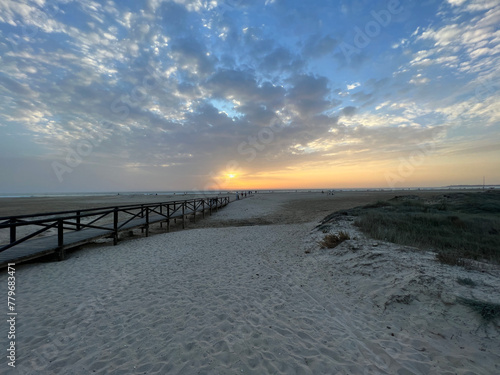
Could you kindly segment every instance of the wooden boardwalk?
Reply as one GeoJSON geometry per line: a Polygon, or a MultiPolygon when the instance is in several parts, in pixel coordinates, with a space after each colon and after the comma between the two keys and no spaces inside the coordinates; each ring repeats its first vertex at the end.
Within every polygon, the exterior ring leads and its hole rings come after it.
{"type": "Polygon", "coordinates": [[[227,205],[230,201],[229,197],[219,197],[215,198],[205,198],[149,204],[112,207],[75,211],[71,211],[0,218],[0,230],[5,229],[10,230],[10,244],[0,245],[0,267],[6,267],[10,263],[18,263],[56,253],[60,261],[64,259],[66,250],[94,241],[99,238],[110,237],[114,239],[114,244],[118,243],[118,233],[138,228],[145,230],[147,237],[150,224],[166,222],[169,231],[171,220],[181,219],[183,228],[185,228],[185,217],[192,215],[196,221],[197,214],[204,216],[206,212],[211,213],[227,205]],[[19,239],[15,237],[17,227],[43,227],[19,239]],[[40,238],[40,234],[53,228],[57,228],[58,234],[40,238]],[[109,222],[110,216],[114,219],[112,223],[102,223],[107,218],[109,222]],[[128,218],[122,221],[118,220],[119,214],[128,218]],[[81,222],[86,218],[92,221],[86,223],[81,222]]]}

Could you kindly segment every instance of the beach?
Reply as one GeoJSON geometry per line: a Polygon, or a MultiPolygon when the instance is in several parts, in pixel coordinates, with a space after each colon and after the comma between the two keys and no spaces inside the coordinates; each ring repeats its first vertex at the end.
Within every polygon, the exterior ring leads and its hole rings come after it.
{"type": "MultiPolygon", "coordinates": [[[[473,297],[499,303],[500,270],[494,266],[481,270],[469,270],[437,263],[432,252],[370,239],[357,230],[349,216],[332,223],[329,232],[347,231],[351,238],[334,249],[321,249],[317,242],[326,234],[316,228],[322,219],[333,212],[394,197],[405,192],[362,192],[338,192],[334,196],[318,193],[289,193],[259,194],[233,202],[212,216],[188,225],[188,229],[169,233],[157,228],[150,237],[135,236],[112,247],[109,242],[96,243],[71,252],[63,262],[35,262],[16,266],[17,312],[16,339],[17,353],[15,374],[375,374],[491,374],[500,372],[500,331],[497,322],[484,323],[476,312],[456,302],[459,297],[473,297]],[[472,289],[455,283],[458,277],[474,279],[476,287],[472,289]]],[[[71,209],[120,204],[131,198],[118,197],[112,202],[101,197],[76,202],[69,197],[18,204],[3,204],[0,216],[47,211],[52,207],[71,209]]],[[[437,192],[412,192],[412,194],[429,196],[437,192]]],[[[7,274],[2,270],[2,284],[6,285],[7,274]]],[[[164,198],[152,196],[145,203],[164,198]]],[[[5,334],[1,342],[8,348],[5,334]]],[[[0,366],[8,368],[5,358],[0,366]]]]}
{"type": "Polygon", "coordinates": [[[0,198],[0,217],[16,215],[53,212],[89,209],[103,207],[109,207],[133,204],[145,204],[163,202],[177,200],[184,200],[203,196],[195,194],[165,194],[161,195],[147,194],[121,194],[97,195],[74,195],[46,196],[27,197],[5,198],[0,198]]]}

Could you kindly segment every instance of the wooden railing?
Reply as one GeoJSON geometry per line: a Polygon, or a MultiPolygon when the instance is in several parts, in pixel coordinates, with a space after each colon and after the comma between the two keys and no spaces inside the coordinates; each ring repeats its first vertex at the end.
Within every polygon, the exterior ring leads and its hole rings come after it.
{"type": "Polygon", "coordinates": [[[96,234],[88,239],[98,237],[101,230],[103,234],[111,234],[116,245],[118,238],[118,233],[122,230],[140,227],[145,230],[148,236],[150,223],[167,223],[167,230],[170,230],[171,220],[182,220],[182,227],[185,228],[185,217],[192,214],[195,222],[197,214],[201,214],[204,218],[206,211],[210,214],[231,202],[228,196],[222,197],[198,198],[194,199],[163,202],[159,203],[137,204],[67,211],[0,217],[0,231],[9,230],[9,243],[0,245],[0,253],[40,236],[52,229],[57,230],[57,246],[60,252],[60,257],[64,258],[65,234],[93,229],[96,234]],[[19,235],[20,228],[26,233],[19,235]]]}

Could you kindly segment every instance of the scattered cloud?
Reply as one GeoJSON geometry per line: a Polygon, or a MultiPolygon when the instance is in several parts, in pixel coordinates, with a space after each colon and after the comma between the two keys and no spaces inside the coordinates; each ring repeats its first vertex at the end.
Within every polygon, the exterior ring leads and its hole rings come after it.
{"type": "Polygon", "coordinates": [[[347,90],[349,90],[349,91],[361,86],[362,85],[358,82],[355,82],[351,84],[347,84],[347,90]]]}
{"type": "MultiPolygon", "coordinates": [[[[294,0],[286,6],[280,1],[150,0],[145,3],[41,1],[0,2],[0,135],[0,154],[25,169],[29,163],[49,165],[54,161],[65,163],[68,153],[87,142],[92,150],[62,183],[50,172],[41,186],[49,190],[77,189],[78,184],[112,175],[137,189],[132,176],[143,176],[136,181],[155,181],[146,187],[160,190],[203,186],[230,161],[235,161],[250,174],[261,176],[319,164],[331,167],[393,158],[420,142],[441,141],[437,154],[459,149],[455,141],[466,134],[478,146],[499,135],[500,71],[500,7],[495,0],[451,0],[441,3],[413,4],[415,17],[398,15],[347,62],[339,46],[374,19],[372,11],[383,9],[366,3],[333,4],[321,1],[312,5],[294,0]],[[486,132],[489,140],[481,137],[486,132]]],[[[0,191],[13,191],[26,185],[26,179],[16,180],[11,167],[0,170],[13,184],[0,187],[0,191]]],[[[110,180],[95,189],[114,186],[110,180]]]]}

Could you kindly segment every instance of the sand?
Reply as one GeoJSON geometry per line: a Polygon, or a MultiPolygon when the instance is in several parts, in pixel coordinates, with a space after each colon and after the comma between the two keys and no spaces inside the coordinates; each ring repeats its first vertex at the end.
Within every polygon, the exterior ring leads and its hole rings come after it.
{"type": "Polygon", "coordinates": [[[22,197],[14,198],[0,198],[0,217],[28,214],[43,213],[95,208],[134,204],[143,204],[190,199],[202,196],[194,194],[183,195],[177,194],[162,195],[144,194],[114,194],[112,195],[93,195],[87,196],[83,195],[67,196],[22,197]]]}
{"type": "MultiPolygon", "coordinates": [[[[117,246],[98,244],[70,253],[66,261],[18,265],[16,274],[18,312],[16,373],[21,374],[297,374],[491,374],[500,372],[500,327],[490,322],[486,327],[475,312],[457,302],[457,297],[474,297],[499,303],[500,270],[493,267],[482,272],[437,264],[431,253],[372,240],[357,231],[349,217],[330,224],[329,232],[349,231],[352,239],[335,249],[321,250],[316,242],[326,233],[314,229],[322,218],[336,210],[394,196],[389,193],[363,194],[344,193],[333,197],[319,194],[263,194],[234,202],[213,216],[190,226],[188,230],[124,240],[117,246]],[[477,283],[475,288],[457,285],[456,277],[469,277],[477,283]]],[[[7,276],[2,273],[2,286],[7,276]]]]}

